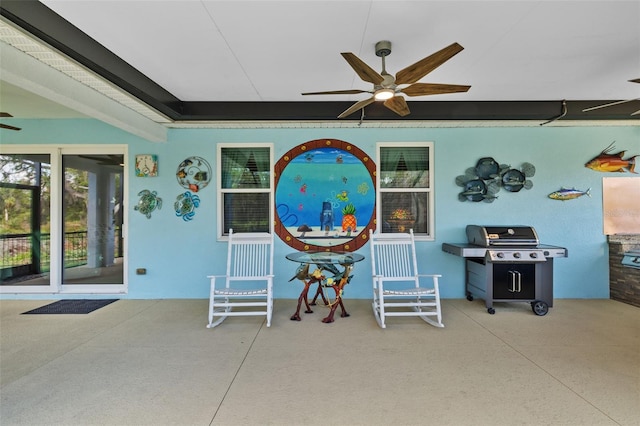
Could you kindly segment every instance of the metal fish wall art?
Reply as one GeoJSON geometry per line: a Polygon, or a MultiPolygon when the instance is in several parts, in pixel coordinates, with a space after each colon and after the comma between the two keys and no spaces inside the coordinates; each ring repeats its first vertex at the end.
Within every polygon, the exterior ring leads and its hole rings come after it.
{"type": "Polygon", "coordinates": [[[591,187],[585,191],[581,191],[574,188],[568,188],[562,187],[560,190],[549,193],[548,197],[555,200],[559,200],[563,201],[575,199],[581,197],[585,195],[591,197],[590,193],[591,187]]]}
{"type": "Polygon", "coordinates": [[[523,189],[532,189],[533,183],[529,178],[535,175],[536,170],[534,165],[526,162],[522,164],[520,169],[513,168],[509,165],[504,164],[500,164],[491,157],[483,157],[477,162],[475,167],[471,167],[466,170],[464,175],[457,176],[455,180],[456,184],[464,189],[458,195],[459,201],[485,202],[490,203],[494,201],[498,198],[496,194],[503,188],[507,191],[512,192],[517,192],[523,189]]]}
{"type": "Polygon", "coordinates": [[[597,156],[592,159],[585,164],[586,167],[595,171],[604,172],[624,172],[625,169],[632,173],[637,173],[635,170],[636,160],[640,155],[635,155],[630,157],[625,160],[623,158],[626,151],[621,151],[612,155],[611,151],[614,150],[615,140],[597,156]]]}

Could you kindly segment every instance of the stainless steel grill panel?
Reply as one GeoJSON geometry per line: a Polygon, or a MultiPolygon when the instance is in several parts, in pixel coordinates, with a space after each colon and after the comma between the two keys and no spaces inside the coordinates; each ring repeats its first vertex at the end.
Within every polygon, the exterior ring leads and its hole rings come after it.
{"type": "Polygon", "coordinates": [[[538,236],[534,228],[529,226],[490,226],[468,225],[466,229],[468,243],[443,243],[442,251],[465,258],[465,284],[468,301],[476,297],[484,299],[489,313],[494,314],[493,302],[506,302],[513,301],[530,302],[535,315],[545,315],[549,307],[553,307],[553,258],[567,257],[567,248],[540,244],[538,236]]]}

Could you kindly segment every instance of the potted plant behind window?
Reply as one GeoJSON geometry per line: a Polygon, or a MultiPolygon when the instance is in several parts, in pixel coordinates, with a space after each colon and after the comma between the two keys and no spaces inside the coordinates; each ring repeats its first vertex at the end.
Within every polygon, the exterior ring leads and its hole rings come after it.
{"type": "Polygon", "coordinates": [[[392,232],[406,232],[413,227],[415,223],[415,219],[411,213],[408,209],[399,208],[392,211],[388,219],[388,221],[392,229],[392,232]]]}

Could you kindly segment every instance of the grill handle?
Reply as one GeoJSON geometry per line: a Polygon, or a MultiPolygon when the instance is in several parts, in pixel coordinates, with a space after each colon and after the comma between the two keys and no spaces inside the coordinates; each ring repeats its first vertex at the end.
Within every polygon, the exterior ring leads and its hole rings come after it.
{"type": "Polygon", "coordinates": [[[511,278],[510,282],[510,286],[508,289],[509,292],[516,293],[520,293],[521,291],[521,272],[517,271],[510,270],[509,273],[511,278]]]}

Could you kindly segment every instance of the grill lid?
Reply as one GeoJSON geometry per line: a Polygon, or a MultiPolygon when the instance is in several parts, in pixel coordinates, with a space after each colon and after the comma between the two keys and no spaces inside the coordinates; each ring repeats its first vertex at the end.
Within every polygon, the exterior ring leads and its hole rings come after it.
{"type": "Polygon", "coordinates": [[[536,232],[534,228],[530,226],[519,225],[513,226],[491,226],[469,225],[466,228],[467,239],[470,244],[486,247],[495,246],[513,246],[518,245],[523,246],[535,246],[539,245],[539,240],[536,232]]]}

